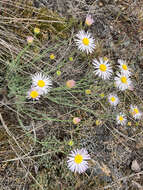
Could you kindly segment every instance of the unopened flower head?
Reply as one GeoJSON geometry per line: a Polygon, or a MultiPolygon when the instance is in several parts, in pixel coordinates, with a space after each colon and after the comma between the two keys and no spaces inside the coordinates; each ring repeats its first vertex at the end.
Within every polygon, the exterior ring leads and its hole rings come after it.
{"type": "Polygon", "coordinates": [[[128,122],[127,125],[130,126],[133,124],[130,122],[128,122]]]}
{"type": "Polygon", "coordinates": [[[73,118],[73,123],[76,124],[77,124],[82,120],[80,118],[76,117],[73,118]]]}
{"type": "Polygon", "coordinates": [[[73,146],[74,145],[74,141],[72,140],[71,139],[68,143],[69,146],[73,146]]]}
{"type": "Polygon", "coordinates": [[[91,94],[91,90],[90,89],[86,89],[85,91],[85,95],[86,93],[87,95],[91,94]]]}
{"type": "Polygon", "coordinates": [[[105,95],[106,94],[102,93],[98,95],[102,98],[106,97],[105,96],[105,95]]]}
{"type": "Polygon", "coordinates": [[[97,75],[103,79],[105,80],[110,78],[113,72],[112,68],[110,64],[109,62],[108,64],[108,58],[107,60],[103,60],[105,59],[100,57],[99,60],[99,61],[96,59],[93,60],[93,64],[95,68],[95,71],[94,71],[96,75],[97,75]]]}
{"type": "Polygon", "coordinates": [[[73,57],[69,57],[69,61],[73,62],[71,61],[73,61],[73,57]]]}
{"type": "Polygon", "coordinates": [[[95,123],[96,123],[97,127],[98,126],[102,124],[102,121],[99,119],[97,119],[95,123]]]}
{"type": "Polygon", "coordinates": [[[120,115],[117,115],[116,120],[118,125],[119,124],[123,126],[124,126],[127,122],[126,116],[122,113],[118,114],[120,115]]]}
{"type": "Polygon", "coordinates": [[[130,112],[132,116],[136,119],[141,119],[142,114],[136,105],[131,105],[130,108],[130,112]]]}
{"type": "Polygon", "coordinates": [[[118,102],[119,104],[119,99],[117,95],[115,94],[109,94],[108,99],[108,100],[112,107],[113,106],[117,106],[118,102]]]}
{"type": "Polygon", "coordinates": [[[109,60],[105,55],[103,58],[104,61],[109,61],[109,60]]]}
{"type": "Polygon", "coordinates": [[[51,60],[54,60],[55,59],[55,55],[53,54],[51,54],[50,57],[51,60]]]}
{"type": "Polygon", "coordinates": [[[36,27],[34,29],[34,33],[37,34],[41,33],[40,32],[40,29],[36,27]]]}
{"type": "Polygon", "coordinates": [[[86,17],[85,24],[88,24],[86,25],[91,26],[94,22],[94,20],[91,15],[87,15],[86,17]]]}
{"type": "Polygon", "coordinates": [[[138,126],[139,124],[139,122],[136,122],[135,125],[138,126]]]}
{"type": "Polygon", "coordinates": [[[132,83],[131,84],[128,88],[131,92],[132,91],[134,90],[134,87],[132,83]]]}
{"type": "Polygon", "coordinates": [[[41,92],[38,88],[34,87],[30,87],[32,88],[27,92],[27,98],[30,99],[35,100],[39,100],[41,93],[41,92]]]}
{"type": "Polygon", "coordinates": [[[76,38],[75,41],[78,47],[78,49],[82,51],[83,53],[84,51],[88,54],[93,52],[95,48],[95,41],[91,34],[91,33],[83,31],[83,30],[79,31],[78,34],[76,34],[76,38]]]}
{"type": "Polygon", "coordinates": [[[45,94],[50,90],[52,83],[50,78],[48,77],[47,77],[41,73],[35,73],[37,74],[32,75],[32,85],[36,87],[37,89],[38,87],[40,91],[44,94],[45,94]]]}
{"type": "Polygon", "coordinates": [[[59,77],[61,75],[61,71],[59,70],[57,70],[56,73],[59,77]]]}
{"type": "Polygon", "coordinates": [[[75,86],[76,82],[73,80],[69,80],[66,82],[66,86],[69,88],[71,88],[75,86]]]}
{"type": "Polygon", "coordinates": [[[27,38],[27,42],[28,44],[32,44],[34,39],[32,36],[28,36],[27,38]]]}
{"type": "Polygon", "coordinates": [[[131,72],[127,64],[124,60],[119,59],[118,62],[120,64],[119,67],[121,71],[121,73],[128,75],[131,75],[131,72]]]}
{"type": "Polygon", "coordinates": [[[128,75],[122,73],[120,74],[119,72],[115,78],[115,85],[119,90],[123,91],[127,89],[131,86],[132,83],[129,77],[128,76],[128,75]]]}
{"type": "Polygon", "coordinates": [[[87,170],[89,166],[88,165],[88,160],[90,160],[91,159],[89,154],[88,153],[86,149],[79,149],[81,150],[76,149],[78,150],[73,150],[69,156],[68,159],[67,164],[68,162],[68,168],[73,172],[78,173],[76,172],[80,173],[84,173],[87,170]]]}

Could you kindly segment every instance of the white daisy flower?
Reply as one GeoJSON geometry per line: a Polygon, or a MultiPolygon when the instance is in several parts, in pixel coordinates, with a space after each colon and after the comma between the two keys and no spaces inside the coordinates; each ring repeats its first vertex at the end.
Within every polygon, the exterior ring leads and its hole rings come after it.
{"type": "Polygon", "coordinates": [[[94,51],[95,47],[95,41],[93,37],[92,38],[91,33],[83,31],[84,30],[82,30],[77,33],[79,34],[76,34],[77,39],[75,39],[75,41],[78,47],[78,49],[82,51],[82,52],[86,51],[87,54],[92,53],[94,51]]]}
{"type": "Polygon", "coordinates": [[[102,58],[100,56],[99,61],[96,59],[93,60],[93,64],[96,70],[94,71],[96,75],[97,75],[103,79],[105,80],[110,78],[113,72],[113,71],[110,64],[108,63],[108,59],[102,58]]]}
{"type": "Polygon", "coordinates": [[[38,88],[39,88],[40,92],[44,92],[42,93],[45,94],[50,90],[52,83],[50,78],[45,76],[41,73],[37,73],[33,75],[32,76],[32,85],[38,88]]]}
{"type": "Polygon", "coordinates": [[[31,87],[31,88],[27,93],[27,98],[30,99],[35,100],[39,100],[41,93],[39,89],[35,87],[31,87]]]}
{"type": "Polygon", "coordinates": [[[121,73],[128,75],[131,75],[131,73],[130,69],[127,64],[124,60],[119,59],[118,62],[120,64],[119,67],[121,71],[121,73]]]}
{"type": "Polygon", "coordinates": [[[116,120],[118,125],[119,124],[123,126],[127,123],[127,119],[123,113],[119,113],[121,114],[117,115],[116,120]]]}
{"type": "Polygon", "coordinates": [[[140,119],[142,115],[142,114],[138,108],[137,106],[133,105],[131,105],[130,108],[130,112],[132,116],[136,119],[140,119]]]}
{"type": "Polygon", "coordinates": [[[108,100],[112,107],[113,106],[117,106],[118,102],[119,104],[119,99],[117,95],[115,94],[109,94],[108,99],[108,100]]]}
{"type": "Polygon", "coordinates": [[[82,173],[86,171],[88,167],[88,162],[86,161],[91,159],[90,156],[86,150],[87,149],[82,149],[78,150],[79,149],[72,151],[68,158],[68,161],[67,161],[69,169],[73,172],[75,172],[82,173]]]}
{"type": "Polygon", "coordinates": [[[132,83],[129,77],[128,76],[128,75],[122,73],[120,74],[119,72],[115,78],[115,85],[119,90],[123,91],[129,88],[130,88],[130,87],[132,83]]]}

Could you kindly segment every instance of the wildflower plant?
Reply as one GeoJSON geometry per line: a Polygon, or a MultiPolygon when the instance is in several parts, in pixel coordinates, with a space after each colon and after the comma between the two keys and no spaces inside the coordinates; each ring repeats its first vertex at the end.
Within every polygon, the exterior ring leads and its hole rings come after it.
{"type": "Polygon", "coordinates": [[[42,95],[43,94],[47,94],[45,93],[49,92],[50,89],[52,85],[52,82],[50,78],[45,76],[45,75],[41,73],[37,73],[33,75],[32,76],[32,85],[39,89],[42,95]]]}
{"type": "Polygon", "coordinates": [[[119,59],[118,61],[120,70],[121,72],[122,73],[129,76],[131,75],[131,73],[130,69],[127,64],[124,60],[119,59]]]}
{"type": "Polygon", "coordinates": [[[118,102],[119,104],[119,99],[117,95],[115,94],[109,94],[108,99],[108,100],[112,107],[113,106],[117,106],[118,102]]]}
{"type": "MultiPolygon", "coordinates": [[[[134,102],[138,103],[137,95],[132,92],[124,90],[134,90],[131,79],[138,79],[138,74],[135,78],[133,72],[125,60],[121,59],[110,61],[115,55],[105,49],[102,45],[100,51],[96,45],[95,37],[92,33],[92,25],[94,21],[91,15],[87,15],[85,22],[85,29],[89,28],[91,32],[81,29],[75,36],[74,41],[75,47],[71,44],[71,39],[51,38],[48,47],[42,44],[44,33],[40,23],[36,23],[39,28],[32,28],[35,38],[31,37],[31,33],[24,37],[24,42],[27,40],[26,46],[12,62],[4,63],[1,73],[7,66],[6,80],[8,92],[8,99],[13,98],[6,107],[16,113],[19,118],[19,122],[22,127],[26,118],[28,123],[34,120],[35,126],[33,126],[34,132],[30,141],[32,141],[34,133],[34,146],[36,141],[42,146],[42,154],[37,154],[42,160],[45,153],[49,160],[45,165],[52,170],[54,168],[53,175],[49,176],[66,176],[64,181],[74,182],[67,179],[72,176],[62,173],[65,168],[66,153],[74,146],[81,146],[79,139],[87,139],[84,137],[89,137],[91,143],[91,147],[94,147],[92,156],[97,155],[95,152],[97,148],[96,140],[99,144],[104,142],[104,149],[108,143],[108,138],[104,141],[100,140],[104,135],[104,129],[110,127],[111,135],[114,128],[112,121],[115,109],[109,107],[116,108],[116,113],[115,118],[116,124],[122,126],[122,132],[117,133],[121,128],[117,128],[115,136],[119,137],[118,134],[124,138],[124,127],[127,123],[131,131],[134,124],[134,120],[142,119],[142,113],[138,106],[134,105],[129,106],[134,97],[134,102]],[[44,142],[43,137],[40,143],[39,143],[37,125],[39,129],[37,120],[41,122],[40,127],[42,126],[44,133],[48,136],[49,140],[44,142]],[[29,101],[25,103],[25,98],[32,100],[39,100],[41,96],[47,94],[51,89],[51,93],[38,102],[29,101]],[[37,55],[30,53],[36,48],[39,50],[37,55]],[[129,112],[132,122],[127,122],[129,112]],[[50,158],[53,162],[53,168],[50,168],[50,158]],[[42,121],[46,121],[46,127],[45,131],[42,121]],[[80,56],[83,52],[88,55],[93,54],[89,56],[80,56]],[[111,57],[109,59],[102,54],[106,54],[111,57]],[[103,133],[97,138],[101,131],[101,128],[103,133]],[[91,140],[92,134],[95,140],[91,140]],[[105,125],[107,121],[110,125],[105,125]],[[46,145],[48,149],[43,149],[46,145]],[[30,83],[31,86],[27,93],[30,83]],[[21,118],[25,119],[23,123],[21,118]],[[40,29],[40,27],[42,32],[40,35],[40,29]],[[56,52],[56,56],[52,52],[56,52]],[[93,65],[89,65],[92,61],[93,65]],[[20,109],[23,105],[24,109],[20,109]],[[28,75],[25,78],[24,74],[28,75]],[[116,87],[113,86],[113,81],[116,87]],[[73,115],[78,116],[73,118],[73,115]],[[46,129],[49,133],[46,134],[46,129]],[[63,139],[65,136],[66,142],[63,139]],[[29,74],[31,72],[36,74],[29,74]],[[35,43],[32,42],[36,39],[35,43]],[[39,39],[37,37],[39,33],[39,39]],[[77,54],[77,48],[79,51],[77,54]]],[[[68,169],[75,173],[84,173],[89,167],[88,162],[91,158],[89,154],[90,150],[86,147],[82,145],[86,149],[81,149],[77,148],[70,153],[67,159],[68,169]]],[[[139,129],[141,121],[140,120],[135,127],[139,129]]],[[[64,20],[57,19],[58,22],[63,22],[67,26],[64,20]]],[[[40,18],[36,22],[43,22],[40,18]]],[[[136,140],[137,134],[132,137],[136,140]]],[[[99,153],[96,159],[101,156],[99,153]]],[[[57,24],[53,22],[53,27],[57,24]]],[[[107,41],[104,38],[102,42],[107,41]]],[[[0,78],[2,81],[3,75],[0,78]]],[[[27,150],[22,152],[28,152],[27,150]]]]}
{"type": "Polygon", "coordinates": [[[123,91],[127,89],[131,86],[132,83],[131,80],[128,75],[127,75],[123,73],[117,73],[117,76],[115,78],[115,85],[119,90],[123,91]]]}
{"type": "Polygon", "coordinates": [[[122,113],[121,113],[117,115],[116,118],[117,124],[119,124],[123,126],[127,123],[127,121],[126,116],[122,113]]]}
{"type": "Polygon", "coordinates": [[[113,72],[112,67],[107,58],[106,61],[104,58],[100,57],[99,60],[95,59],[93,61],[93,65],[95,69],[94,73],[98,76],[105,80],[107,79],[111,79],[110,78],[113,72]]]}
{"type": "Polygon", "coordinates": [[[130,112],[134,119],[141,119],[142,114],[139,109],[136,105],[131,105],[130,108],[130,112]]]}
{"type": "Polygon", "coordinates": [[[95,41],[91,34],[92,33],[86,32],[83,30],[82,30],[77,33],[79,34],[76,34],[76,36],[75,41],[78,48],[80,50],[83,52],[86,52],[88,54],[93,52],[95,48],[95,41]]]}
{"type": "Polygon", "coordinates": [[[31,88],[27,93],[27,98],[30,99],[35,100],[39,100],[41,93],[42,95],[42,91],[40,91],[40,89],[35,87],[31,87],[31,88]]]}
{"type": "Polygon", "coordinates": [[[69,156],[68,157],[68,162],[67,160],[68,166],[68,168],[73,172],[78,173],[80,173],[78,174],[83,173],[87,170],[89,166],[88,167],[88,163],[87,161],[91,159],[89,154],[88,153],[86,149],[76,149],[78,150],[73,150],[69,156]]]}

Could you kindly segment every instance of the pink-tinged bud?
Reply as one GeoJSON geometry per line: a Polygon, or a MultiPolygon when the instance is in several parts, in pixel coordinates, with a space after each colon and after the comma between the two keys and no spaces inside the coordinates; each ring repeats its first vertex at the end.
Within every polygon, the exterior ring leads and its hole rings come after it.
{"type": "Polygon", "coordinates": [[[32,44],[34,39],[32,36],[28,36],[27,38],[27,42],[28,44],[32,44]]]}
{"type": "Polygon", "coordinates": [[[128,88],[129,90],[133,91],[134,90],[134,86],[131,84],[128,88]]]}
{"type": "Polygon", "coordinates": [[[87,15],[86,17],[85,24],[88,24],[86,25],[91,26],[94,22],[93,17],[92,19],[91,15],[87,15]]]}
{"type": "Polygon", "coordinates": [[[66,82],[66,86],[69,88],[71,88],[75,86],[76,82],[73,80],[69,80],[66,82]]]}
{"type": "Polygon", "coordinates": [[[82,120],[80,118],[76,117],[73,118],[73,123],[76,124],[77,124],[82,120]]]}

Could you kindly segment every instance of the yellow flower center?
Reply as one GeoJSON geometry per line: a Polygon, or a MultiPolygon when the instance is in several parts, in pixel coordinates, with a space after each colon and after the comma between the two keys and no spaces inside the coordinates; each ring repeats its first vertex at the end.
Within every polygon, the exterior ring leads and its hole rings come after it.
{"type": "Polygon", "coordinates": [[[88,44],[89,46],[89,39],[87,38],[83,38],[82,43],[83,41],[83,44],[87,46],[88,44]]]}
{"type": "Polygon", "coordinates": [[[39,95],[37,91],[33,90],[32,92],[31,90],[30,96],[34,99],[39,95]]]}
{"type": "Polygon", "coordinates": [[[102,64],[100,66],[100,70],[104,72],[105,72],[107,68],[106,65],[102,64]]]}
{"type": "Polygon", "coordinates": [[[122,121],[123,121],[123,117],[121,116],[119,116],[119,120],[122,121]]]}
{"type": "Polygon", "coordinates": [[[111,97],[110,99],[113,103],[115,101],[115,97],[111,97]]]}
{"type": "Polygon", "coordinates": [[[80,164],[83,160],[83,156],[79,154],[77,154],[74,159],[74,160],[76,164],[80,164]]]}
{"type": "Polygon", "coordinates": [[[43,80],[39,80],[38,83],[39,88],[40,87],[44,87],[45,86],[45,82],[43,80]]]}
{"type": "Polygon", "coordinates": [[[140,113],[138,112],[140,111],[136,108],[134,108],[133,111],[133,115],[140,113]]]}
{"type": "Polygon", "coordinates": [[[124,75],[122,78],[121,76],[121,82],[127,84],[127,79],[124,75]]]}
{"type": "Polygon", "coordinates": [[[127,70],[128,68],[126,64],[123,64],[122,67],[124,70],[127,70]]]}

